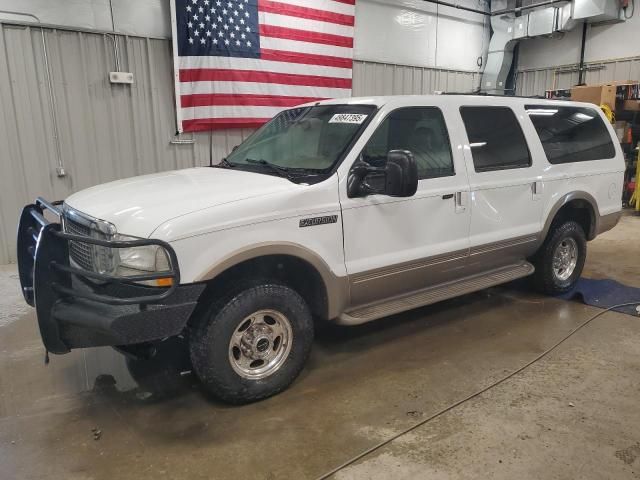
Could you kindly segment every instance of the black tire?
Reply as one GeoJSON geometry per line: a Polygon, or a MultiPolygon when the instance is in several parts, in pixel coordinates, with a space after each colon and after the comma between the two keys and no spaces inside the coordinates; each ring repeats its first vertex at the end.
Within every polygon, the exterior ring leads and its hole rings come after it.
{"type": "MultiPolygon", "coordinates": [[[[268,282],[255,286],[245,288],[214,303],[210,309],[196,321],[190,333],[189,341],[191,360],[196,374],[208,392],[222,401],[233,404],[244,404],[267,398],[280,392],[289,386],[301,372],[312,348],[314,332],[312,316],[309,307],[301,296],[291,288],[276,283],[268,282]],[[231,336],[245,323],[245,319],[262,310],[273,310],[284,316],[289,323],[291,332],[290,349],[286,357],[277,369],[264,378],[247,378],[238,373],[232,365],[230,346],[231,336]]],[[[273,339],[273,346],[275,351],[277,339],[273,339]]]]}
{"type": "Polygon", "coordinates": [[[585,233],[582,227],[576,221],[567,221],[553,226],[545,241],[540,249],[536,254],[533,260],[536,270],[533,276],[534,285],[540,292],[550,295],[559,295],[567,292],[573,288],[580,277],[586,259],[587,245],[585,233]],[[568,278],[564,279],[559,278],[554,272],[553,264],[554,254],[560,244],[567,241],[574,241],[577,248],[577,261],[572,273],[568,278]]]}

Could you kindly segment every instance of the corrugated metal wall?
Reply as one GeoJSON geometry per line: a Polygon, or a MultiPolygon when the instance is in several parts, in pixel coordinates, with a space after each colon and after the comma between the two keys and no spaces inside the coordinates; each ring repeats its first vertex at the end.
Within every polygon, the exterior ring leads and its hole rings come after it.
{"type": "Polygon", "coordinates": [[[118,178],[164,170],[186,167],[207,162],[209,157],[209,135],[201,135],[193,145],[173,145],[169,143],[175,131],[171,59],[168,41],[118,36],[114,37],[61,30],[44,30],[58,127],[60,152],[68,176],[61,178],[56,177],[57,155],[52,105],[50,99],[41,33],[40,29],[2,24],[0,29],[0,163],[2,170],[0,177],[0,264],[15,260],[14,239],[17,219],[21,206],[39,195],[52,199],[64,198],[74,191],[118,178]],[[135,73],[135,83],[129,86],[109,84],[108,72],[116,69],[112,38],[118,41],[121,69],[135,73]]]}
{"type": "MultiPolygon", "coordinates": [[[[535,69],[519,71],[517,79],[517,94],[522,95],[544,95],[546,89],[555,89],[570,88],[578,83],[578,64],[540,69],[535,69]]],[[[587,63],[586,84],[596,84],[616,81],[633,80],[638,81],[640,77],[640,57],[631,57],[633,58],[616,59],[587,63]]]]}
{"type": "MultiPolygon", "coordinates": [[[[212,157],[216,162],[248,135],[252,130],[222,131],[175,137],[174,93],[171,48],[168,40],[51,29],[44,29],[54,102],[50,98],[47,72],[40,28],[0,23],[0,263],[15,261],[15,230],[21,207],[38,196],[59,200],[78,190],[115,179],[153,172],[208,164],[212,157]],[[136,79],[134,85],[111,85],[108,80],[108,72],[115,70],[114,38],[117,43],[122,71],[132,72],[136,79]],[[54,122],[54,111],[58,127],[60,153],[67,175],[61,178],[56,176],[57,156],[54,122]],[[170,143],[176,140],[188,141],[193,138],[193,143],[170,143]]],[[[469,91],[478,87],[478,73],[462,72],[355,61],[353,95],[412,94],[431,93],[436,90],[449,91],[469,91]]]]}
{"type": "Polygon", "coordinates": [[[466,72],[397,65],[357,61],[354,64],[353,79],[354,77],[353,96],[372,95],[427,94],[431,94],[435,91],[454,92],[470,92],[479,88],[480,74],[476,72],[466,72]]]}

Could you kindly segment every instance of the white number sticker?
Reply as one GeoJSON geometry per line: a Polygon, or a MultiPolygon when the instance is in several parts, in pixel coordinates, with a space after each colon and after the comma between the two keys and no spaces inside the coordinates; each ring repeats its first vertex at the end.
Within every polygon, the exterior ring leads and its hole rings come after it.
{"type": "Polygon", "coordinates": [[[345,113],[341,114],[335,114],[329,121],[329,123],[337,123],[358,124],[362,124],[369,115],[363,114],[352,114],[345,113]]]}

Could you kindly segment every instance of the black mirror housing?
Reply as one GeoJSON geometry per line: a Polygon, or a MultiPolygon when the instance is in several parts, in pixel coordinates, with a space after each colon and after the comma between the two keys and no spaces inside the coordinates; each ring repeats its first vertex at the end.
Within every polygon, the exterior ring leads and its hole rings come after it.
{"type": "Polygon", "coordinates": [[[385,167],[374,167],[360,159],[355,162],[349,174],[347,192],[349,198],[361,197],[373,194],[387,195],[394,197],[410,197],[416,193],[418,185],[418,179],[417,164],[412,153],[406,150],[393,150],[388,153],[385,167]],[[374,176],[383,181],[373,187],[368,181],[374,176]]]}
{"type": "Polygon", "coordinates": [[[416,161],[412,153],[406,150],[393,150],[388,153],[385,171],[386,175],[385,190],[384,194],[394,197],[411,197],[416,193],[418,185],[418,174],[416,161]]]}

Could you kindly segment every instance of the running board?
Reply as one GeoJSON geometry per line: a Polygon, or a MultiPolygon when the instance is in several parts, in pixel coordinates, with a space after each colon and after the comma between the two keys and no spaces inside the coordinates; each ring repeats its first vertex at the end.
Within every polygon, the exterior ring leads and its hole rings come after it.
{"type": "Polygon", "coordinates": [[[426,289],[411,294],[385,301],[360,307],[342,314],[337,319],[337,324],[348,325],[356,325],[405,311],[463,295],[504,283],[530,275],[535,270],[532,264],[526,262],[505,267],[426,289]]]}

